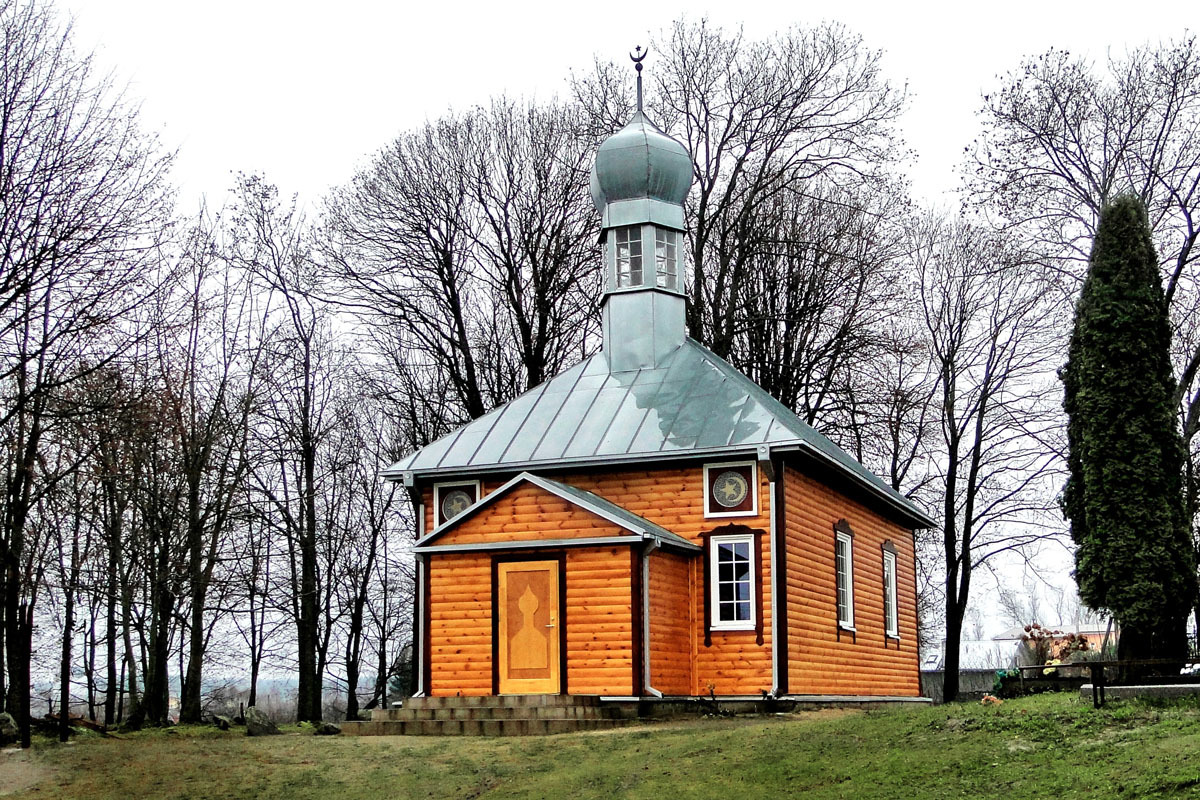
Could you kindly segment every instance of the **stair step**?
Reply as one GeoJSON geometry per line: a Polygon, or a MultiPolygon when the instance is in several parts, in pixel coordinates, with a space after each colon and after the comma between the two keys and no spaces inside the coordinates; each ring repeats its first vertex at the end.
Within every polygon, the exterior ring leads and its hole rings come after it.
{"type": "Polygon", "coordinates": [[[511,708],[540,707],[552,706],[581,707],[598,707],[602,705],[599,696],[581,695],[486,695],[484,696],[443,696],[407,698],[404,702],[404,708],[427,709],[492,707],[511,708]]]}
{"type": "Polygon", "coordinates": [[[535,719],[418,720],[388,720],[348,722],[342,726],[344,735],[414,735],[419,736],[458,735],[495,736],[550,735],[625,726],[633,720],[611,718],[589,719],[535,719]]]}
{"type": "Polygon", "coordinates": [[[570,706],[488,706],[433,708],[410,708],[375,710],[372,715],[372,721],[464,721],[534,719],[559,720],[608,719],[623,716],[619,709],[592,705],[570,706]]]}

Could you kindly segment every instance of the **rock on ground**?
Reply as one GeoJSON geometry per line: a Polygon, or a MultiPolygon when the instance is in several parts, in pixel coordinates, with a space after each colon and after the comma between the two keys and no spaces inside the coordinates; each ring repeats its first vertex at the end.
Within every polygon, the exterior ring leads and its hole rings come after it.
{"type": "Polygon", "coordinates": [[[0,746],[18,741],[19,735],[19,729],[14,718],[9,713],[0,712],[0,746]]]}
{"type": "Polygon", "coordinates": [[[337,735],[341,733],[341,729],[338,725],[328,722],[321,722],[316,726],[315,733],[317,735],[337,735]]]}
{"type": "Polygon", "coordinates": [[[277,735],[281,733],[277,726],[263,713],[254,707],[246,708],[245,716],[246,718],[247,736],[277,735]]]}

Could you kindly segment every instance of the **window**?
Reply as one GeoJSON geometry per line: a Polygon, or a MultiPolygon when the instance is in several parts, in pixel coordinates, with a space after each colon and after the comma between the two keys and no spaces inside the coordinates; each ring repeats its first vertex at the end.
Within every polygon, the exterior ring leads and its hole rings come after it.
{"type": "Polygon", "coordinates": [[[883,560],[884,610],[885,632],[887,636],[899,639],[897,600],[896,554],[891,542],[884,543],[883,560]]]}
{"type": "Polygon", "coordinates": [[[479,481],[435,484],[434,489],[434,528],[438,527],[456,517],[479,500],[481,495],[479,481]]]}
{"type": "Polygon", "coordinates": [[[752,516],[757,514],[758,485],[756,479],[755,461],[710,464],[704,465],[705,505],[705,516],[709,518],[752,516]]]}
{"type": "Polygon", "coordinates": [[[853,565],[853,536],[848,526],[843,522],[835,526],[836,544],[836,573],[837,615],[839,627],[854,630],[853,565]]]}
{"type": "Polygon", "coordinates": [[[755,611],[755,579],[753,554],[755,547],[754,535],[732,535],[728,536],[713,536],[710,542],[711,607],[712,611],[711,628],[721,630],[756,630],[755,611]]]}
{"type": "Polygon", "coordinates": [[[678,260],[678,240],[679,236],[677,231],[655,227],[656,242],[655,253],[657,287],[674,290],[678,288],[677,268],[678,260]]]}
{"type": "Polygon", "coordinates": [[[626,226],[615,229],[616,253],[616,271],[618,288],[642,286],[642,249],[641,230],[640,226],[626,226]]]}

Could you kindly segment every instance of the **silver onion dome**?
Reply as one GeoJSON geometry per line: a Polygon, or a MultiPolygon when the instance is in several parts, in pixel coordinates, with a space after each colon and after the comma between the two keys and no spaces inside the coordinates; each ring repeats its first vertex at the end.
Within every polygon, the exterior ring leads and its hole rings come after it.
{"type": "Polygon", "coordinates": [[[693,176],[692,161],[686,149],[681,143],[664,133],[639,110],[634,115],[627,125],[606,139],[599,147],[591,173],[590,186],[593,201],[598,211],[604,212],[606,205],[628,200],[649,199],[681,206],[686,198],[693,176]]]}

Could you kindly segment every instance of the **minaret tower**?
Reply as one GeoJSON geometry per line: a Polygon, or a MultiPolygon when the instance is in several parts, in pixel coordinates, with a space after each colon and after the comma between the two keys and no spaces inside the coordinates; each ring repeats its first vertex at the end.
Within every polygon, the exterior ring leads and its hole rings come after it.
{"type": "Polygon", "coordinates": [[[602,217],[602,233],[606,265],[606,279],[602,307],[603,349],[612,373],[655,367],[684,342],[686,301],[684,290],[684,202],[692,181],[693,164],[685,147],[658,128],[644,114],[641,70],[645,54],[640,46],[632,57],[637,73],[637,110],[626,126],[605,140],[598,150],[591,174],[591,196],[602,217]]]}

